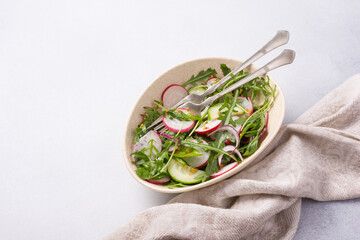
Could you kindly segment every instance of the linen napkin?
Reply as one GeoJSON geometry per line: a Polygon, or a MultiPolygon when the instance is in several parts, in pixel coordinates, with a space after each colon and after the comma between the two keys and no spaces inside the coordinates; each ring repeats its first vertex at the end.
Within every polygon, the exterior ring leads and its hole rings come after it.
{"type": "Polygon", "coordinates": [[[340,200],[360,197],[360,74],[352,77],[326,96],[313,107],[297,119],[294,123],[283,126],[278,135],[272,143],[255,163],[231,178],[206,188],[178,195],[167,204],[151,208],[139,214],[106,238],[106,240],[135,239],[275,239],[292,239],[295,234],[300,216],[301,198],[306,197],[321,201],[340,200]]]}

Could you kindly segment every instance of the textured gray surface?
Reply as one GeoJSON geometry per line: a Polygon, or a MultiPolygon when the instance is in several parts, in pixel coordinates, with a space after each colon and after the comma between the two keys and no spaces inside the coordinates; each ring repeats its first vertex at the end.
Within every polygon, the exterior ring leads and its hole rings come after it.
{"type": "Polygon", "coordinates": [[[319,202],[309,199],[303,199],[302,203],[301,218],[298,230],[295,236],[294,240],[306,240],[310,239],[325,240],[335,240],[339,239],[348,240],[352,240],[359,239],[360,235],[359,225],[360,213],[360,199],[356,199],[340,201],[323,202],[319,202]]]}
{"type": "MultiPolygon", "coordinates": [[[[99,239],[144,209],[167,202],[172,196],[151,191],[141,186],[131,178],[124,165],[120,146],[126,118],[137,98],[148,84],[160,74],[173,66],[190,59],[215,56],[243,59],[249,56],[270,38],[279,29],[288,29],[291,35],[288,47],[297,50],[296,60],[291,66],[274,71],[271,75],[277,80],[284,92],[287,104],[285,122],[291,122],[314,104],[323,96],[351,76],[360,72],[360,48],[359,1],[277,1],[192,1],[139,1],[91,1],[79,0],[49,1],[1,0],[0,5],[0,176],[0,239],[99,239]]],[[[359,200],[324,203],[305,200],[297,239],[354,239],[360,232],[357,228],[359,220],[359,200]]],[[[278,52],[257,63],[262,65],[278,52]]]]}

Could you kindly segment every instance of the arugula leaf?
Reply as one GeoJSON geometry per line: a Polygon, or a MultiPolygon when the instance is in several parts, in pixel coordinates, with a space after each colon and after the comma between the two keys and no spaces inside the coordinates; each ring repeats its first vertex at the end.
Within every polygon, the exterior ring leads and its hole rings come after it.
{"type": "Polygon", "coordinates": [[[259,137],[257,135],[255,138],[251,140],[251,142],[247,145],[245,153],[243,155],[244,157],[252,155],[258,148],[258,141],[259,137]]]}
{"type": "Polygon", "coordinates": [[[151,176],[150,170],[145,168],[146,167],[140,167],[136,169],[136,173],[139,174],[137,175],[144,179],[149,179],[151,176]]]}
{"type": "Polygon", "coordinates": [[[168,183],[169,184],[164,185],[170,189],[183,187],[190,186],[186,184],[185,184],[172,180],[168,183]]]}
{"type": "Polygon", "coordinates": [[[217,73],[215,69],[209,68],[205,71],[204,70],[200,72],[195,76],[194,75],[187,81],[183,84],[183,87],[186,87],[188,85],[193,85],[195,86],[197,82],[199,82],[203,81],[203,82],[207,80],[212,76],[216,76],[217,73]]]}
{"type": "MultiPolygon", "coordinates": [[[[212,152],[210,155],[205,171],[210,175],[218,171],[219,169],[216,156],[218,156],[212,152]]],[[[226,112],[225,120],[223,121],[225,125],[229,124],[230,120],[231,119],[233,110],[236,104],[237,98],[239,93],[239,89],[236,89],[230,106],[226,112]]],[[[224,145],[225,135],[219,132],[220,133],[216,133],[215,138],[216,138],[215,145],[216,148],[222,148],[224,145]]]]}
{"type": "Polygon", "coordinates": [[[231,69],[225,64],[220,64],[220,67],[222,71],[224,76],[228,75],[231,71],[231,69]]]}
{"type": "Polygon", "coordinates": [[[197,149],[189,147],[182,147],[180,150],[175,152],[174,157],[182,158],[191,157],[202,156],[202,152],[201,154],[197,149]]]}
{"type": "Polygon", "coordinates": [[[130,154],[130,156],[140,160],[144,160],[142,161],[146,162],[150,161],[149,157],[145,154],[146,153],[141,152],[134,152],[130,154]]]}
{"type": "Polygon", "coordinates": [[[187,114],[177,109],[171,109],[166,112],[165,115],[169,116],[170,119],[175,118],[179,120],[185,121],[189,121],[192,120],[196,121],[201,119],[201,117],[194,115],[193,115],[190,113],[187,114]]]}
{"type": "Polygon", "coordinates": [[[143,116],[143,121],[139,124],[135,131],[135,133],[134,144],[138,142],[141,137],[145,135],[148,131],[148,126],[149,126],[161,115],[159,111],[158,112],[159,108],[160,107],[156,106],[153,108],[145,106],[144,109],[146,110],[144,114],[141,114],[142,118],[143,116]]]}

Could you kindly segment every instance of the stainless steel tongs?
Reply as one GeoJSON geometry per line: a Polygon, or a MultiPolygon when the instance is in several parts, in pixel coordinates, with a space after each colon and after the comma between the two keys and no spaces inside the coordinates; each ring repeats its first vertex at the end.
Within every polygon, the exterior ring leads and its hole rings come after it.
{"type": "MultiPolygon", "coordinates": [[[[220,80],[215,84],[209,87],[204,93],[200,95],[192,93],[185,97],[171,108],[188,108],[191,113],[196,115],[200,115],[202,109],[203,109],[217,99],[225,94],[230,92],[244,84],[264,74],[281,66],[286,65],[292,63],[295,57],[295,51],[286,49],[277,57],[253,73],[242,79],[238,82],[225,89],[221,92],[213,96],[208,98],[204,102],[203,100],[205,97],[211,94],[220,86],[229,80],[234,75],[238,73],[257,60],[271,51],[287,43],[289,39],[289,35],[288,31],[281,30],[277,32],[275,36],[266,44],[253,55],[242,64],[233,70],[227,75],[220,80]]],[[[164,127],[164,124],[159,124],[162,118],[157,118],[149,127],[157,126],[153,129],[158,130],[164,127]]]]}

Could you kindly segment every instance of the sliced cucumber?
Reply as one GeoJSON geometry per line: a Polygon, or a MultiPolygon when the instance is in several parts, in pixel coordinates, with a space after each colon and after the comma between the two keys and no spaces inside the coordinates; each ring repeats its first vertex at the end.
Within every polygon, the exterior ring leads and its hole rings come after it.
{"type": "Polygon", "coordinates": [[[206,90],[207,86],[204,85],[201,85],[193,87],[188,90],[189,93],[192,93],[200,95],[204,93],[206,90]]]}
{"type": "Polygon", "coordinates": [[[195,168],[190,167],[183,162],[178,161],[180,160],[172,159],[168,166],[168,171],[171,178],[181,183],[188,184],[193,184],[201,182],[204,176],[206,176],[206,175],[205,171],[199,170],[195,168]]]}
{"type": "MultiPolygon", "coordinates": [[[[227,111],[227,108],[220,109],[223,104],[224,103],[218,103],[211,107],[210,107],[208,112],[209,114],[209,120],[213,120],[218,118],[220,114],[220,112],[224,112],[227,111]]],[[[233,111],[232,114],[233,115],[240,115],[244,113],[244,112],[243,108],[236,106],[235,106],[233,111]]]]}
{"type": "MultiPolygon", "coordinates": [[[[223,104],[224,103],[218,103],[209,108],[208,112],[209,116],[209,120],[213,120],[218,118],[220,114],[220,109],[223,104]]],[[[221,110],[222,112],[228,110],[225,108],[221,110]]]]}

